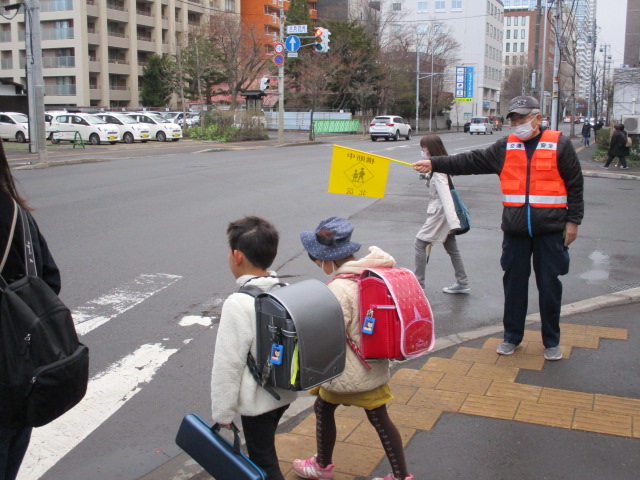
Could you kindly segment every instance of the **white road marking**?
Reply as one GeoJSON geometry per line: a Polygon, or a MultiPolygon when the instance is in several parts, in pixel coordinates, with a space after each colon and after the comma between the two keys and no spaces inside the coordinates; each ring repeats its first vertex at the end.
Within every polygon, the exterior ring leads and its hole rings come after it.
{"type": "Polygon", "coordinates": [[[168,349],[157,343],[144,345],[90,380],[86,396],[77,406],[53,422],[43,427],[34,429],[30,445],[20,471],[18,480],[33,480],[39,478],[103,423],[137,393],[141,390],[144,385],[150,382],[159,368],[168,361],[169,357],[178,351],[177,349],[168,349]]]}
{"type": "Polygon", "coordinates": [[[190,326],[196,324],[201,325],[207,327],[211,326],[213,318],[212,317],[194,316],[185,316],[180,320],[179,325],[182,326],[190,326]]]}
{"type": "Polygon", "coordinates": [[[78,335],[84,335],[137,305],[149,297],[159,292],[179,280],[182,276],[158,273],[159,274],[143,274],[132,281],[120,287],[114,289],[102,297],[92,300],[72,312],[78,335]]]}

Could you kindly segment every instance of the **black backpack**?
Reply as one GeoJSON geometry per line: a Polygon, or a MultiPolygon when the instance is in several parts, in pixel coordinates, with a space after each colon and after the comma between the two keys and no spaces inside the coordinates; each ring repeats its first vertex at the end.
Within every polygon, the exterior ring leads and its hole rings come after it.
{"type": "Polygon", "coordinates": [[[26,275],[8,284],[0,274],[0,290],[2,294],[0,305],[0,426],[8,427],[29,426],[37,427],[49,423],[76,405],[84,397],[87,388],[89,363],[88,348],[79,342],[70,311],[49,286],[37,274],[32,241],[26,212],[16,204],[8,242],[0,267],[1,274],[13,239],[16,223],[16,217],[20,214],[25,249],[26,275]]]}
{"type": "Polygon", "coordinates": [[[257,359],[248,352],[247,365],[253,377],[266,391],[279,400],[279,396],[272,387],[295,391],[306,390],[330,380],[342,374],[345,366],[346,350],[346,338],[343,313],[337,298],[323,282],[313,279],[307,279],[292,285],[278,284],[284,287],[263,291],[255,286],[245,285],[239,291],[255,298],[256,326],[256,341],[257,359]]]}

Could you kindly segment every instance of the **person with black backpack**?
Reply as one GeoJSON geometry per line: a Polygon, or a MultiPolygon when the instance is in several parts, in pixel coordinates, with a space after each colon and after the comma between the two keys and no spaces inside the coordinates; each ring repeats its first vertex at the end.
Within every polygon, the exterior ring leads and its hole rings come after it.
{"type": "MultiPolygon", "coordinates": [[[[8,284],[25,275],[25,249],[23,244],[22,235],[13,235],[11,244],[6,248],[9,240],[14,223],[15,203],[25,211],[33,238],[32,243],[37,273],[57,295],[61,288],[60,273],[44,238],[40,233],[36,223],[29,211],[30,207],[17,191],[1,141],[0,143],[0,256],[0,273],[8,284]]],[[[12,480],[16,478],[30,440],[32,427],[18,422],[8,413],[20,406],[10,405],[11,400],[9,384],[3,373],[0,383],[0,480],[12,480]]],[[[2,316],[0,322],[11,322],[10,318],[2,316]]],[[[0,291],[0,299],[4,295],[0,291]]]]}

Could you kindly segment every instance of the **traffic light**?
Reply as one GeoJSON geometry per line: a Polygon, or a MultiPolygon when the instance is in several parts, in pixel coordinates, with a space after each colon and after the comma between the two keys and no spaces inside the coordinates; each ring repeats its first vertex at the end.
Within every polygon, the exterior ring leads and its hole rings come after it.
{"type": "Polygon", "coordinates": [[[321,27],[316,27],[314,31],[315,39],[315,47],[317,52],[323,53],[327,53],[329,49],[329,37],[331,33],[328,29],[321,27]]]}
{"type": "Polygon", "coordinates": [[[261,91],[265,91],[268,87],[270,82],[270,78],[266,77],[262,77],[260,81],[260,87],[259,87],[261,91]]]}

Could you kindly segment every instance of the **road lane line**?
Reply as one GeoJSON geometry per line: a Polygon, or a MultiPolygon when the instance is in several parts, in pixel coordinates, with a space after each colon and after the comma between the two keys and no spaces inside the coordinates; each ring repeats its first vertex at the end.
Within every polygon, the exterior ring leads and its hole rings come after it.
{"type": "Polygon", "coordinates": [[[137,305],[151,296],[161,291],[182,278],[182,276],[158,273],[159,274],[143,274],[123,286],[115,288],[103,296],[88,302],[72,312],[78,335],[84,335],[137,305]]]}
{"type": "Polygon", "coordinates": [[[17,480],[33,480],[39,478],[122,407],[129,400],[139,392],[145,384],[149,383],[157,372],[178,349],[166,349],[161,343],[143,345],[131,354],[125,357],[94,377],[90,380],[85,398],[74,408],[48,425],[33,430],[31,442],[17,480]]]}

